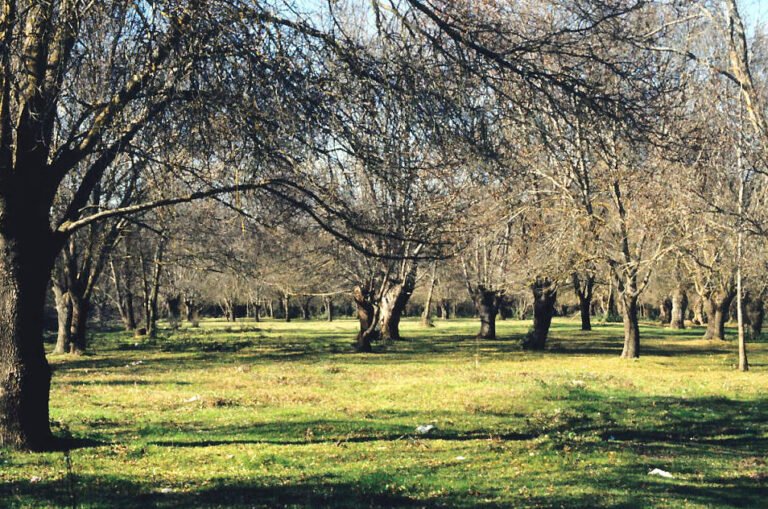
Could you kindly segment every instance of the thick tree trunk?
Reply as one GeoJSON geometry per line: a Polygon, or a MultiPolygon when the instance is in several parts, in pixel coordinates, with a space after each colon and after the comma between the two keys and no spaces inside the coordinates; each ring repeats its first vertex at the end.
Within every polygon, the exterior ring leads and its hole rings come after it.
{"type": "Polygon", "coordinates": [[[262,306],[261,304],[255,304],[253,305],[254,315],[254,321],[258,323],[259,322],[261,317],[260,317],[262,306]]]}
{"type": "Polygon", "coordinates": [[[481,327],[477,337],[481,339],[496,339],[496,329],[495,325],[500,295],[499,291],[485,289],[481,287],[474,291],[473,299],[481,322],[481,327]]]}
{"type": "Polygon", "coordinates": [[[49,412],[48,408],[51,373],[44,351],[43,334],[44,311],[47,288],[53,267],[55,249],[51,240],[46,217],[42,225],[29,224],[35,213],[30,212],[31,217],[6,208],[14,196],[0,200],[0,243],[0,445],[17,449],[41,450],[51,447],[53,442],[49,424],[49,412]]]}
{"type": "Polygon", "coordinates": [[[705,310],[708,316],[707,330],[703,339],[718,340],[725,340],[725,325],[729,317],[730,307],[731,303],[735,296],[735,292],[730,289],[727,290],[715,292],[705,300],[705,310]]]}
{"type": "Polygon", "coordinates": [[[537,278],[536,282],[531,286],[533,297],[533,327],[525,337],[522,345],[524,349],[537,350],[544,350],[546,346],[546,342],[554,313],[557,294],[557,290],[549,279],[543,279],[537,278]]]}
{"type": "Polygon", "coordinates": [[[623,319],[624,329],[624,345],[621,357],[629,359],[638,358],[640,351],[640,337],[638,317],[638,300],[637,296],[625,295],[622,300],[624,309],[624,315],[623,319]]]}
{"type": "Polygon", "coordinates": [[[353,298],[356,304],[360,330],[356,338],[355,351],[363,353],[372,351],[372,341],[377,338],[375,327],[376,323],[375,308],[373,304],[370,300],[370,294],[358,286],[353,289],[353,298]]]}
{"type": "Polygon", "coordinates": [[[688,302],[688,298],[685,289],[678,287],[672,292],[671,299],[672,304],[671,315],[670,328],[675,329],[685,329],[685,319],[687,314],[688,302]]]}
{"type": "Polygon", "coordinates": [[[413,264],[405,275],[402,281],[397,281],[391,284],[390,288],[383,295],[379,308],[379,318],[381,338],[386,341],[398,341],[401,339],[399,328],[401,317],[414,291],[416,282],[416,264],[413,264]]]}
{"type": "Polygon", "coordinates": [[[334,318],[333,311],[333,299],[330,297],[324,297],[324,305],[326,314],[326,318],[328,322],[332,322],[334,318]]]}
{"type": "Polygon", "coordinates": [[[72,321],[72,309],[70,297],[67,291],[61,288],[62,287],[55,283],[52,285],[58,320],[58,328],[56,345],[53,351],[54,354],[62,354],[69,353],[71,340],[70,337],[70,332],[72,321]]]}

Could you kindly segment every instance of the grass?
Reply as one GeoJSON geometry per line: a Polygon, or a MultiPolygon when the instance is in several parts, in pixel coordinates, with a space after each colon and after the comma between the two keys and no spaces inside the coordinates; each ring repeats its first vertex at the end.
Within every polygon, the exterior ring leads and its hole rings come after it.
{"type": "Polygon", "coordinates": [[[356,325],[353,321],[238,324],[207,322],[198,330],[183,330],[149,344],[117,332],[94,335],[91,355],[51,357],[54,373],[51,407],[57,433],[93,441],[67,453],[26,454],[0,450],[0,507],[552,507],[766,507],[768,496],[768,377],[768,344],[750,344],[752,372],[735,372],[735,343],[700,341],[702,330],[672,331],[648,325],[643,327],[643,357],[637,362],[620,361],[621,324],[598,326],[591,334],[579,331],[576,321],[556,320],[547,353],[522,353],[515,344],[528,328],[528,322],[506,321],[498,323],[500,341],[475,341],[477,322],[461,320],[440,323],[428,330],[409,320],[402,325],[406,340],[371,355],[348,354],[356,325]],[[672,472],[673,480],[647,474],[654,467],[672,472]],[[437,430],[423,437],[414,428],[432,423],[437,430]]]}

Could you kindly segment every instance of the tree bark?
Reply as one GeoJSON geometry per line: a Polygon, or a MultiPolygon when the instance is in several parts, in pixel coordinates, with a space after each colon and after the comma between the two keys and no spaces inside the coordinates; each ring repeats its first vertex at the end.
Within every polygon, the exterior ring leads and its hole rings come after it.
{"type": "Polygon", "coordinates": [[[731,287],[723,291],[713,292],[704,302],[705,306],[705,310],[708,316],[707,329],[704,339],[715,340],[725,340],[725,325],[729,316],[730,305],[735,296],[735,292],[731,287]]]}
{"type": "Polygon", "coordinates": [[[282,302],[284,309],[284,318],[285,322],[289,322],[291,321],[290,310],[290,297],[287,293],[282,298],[282,302]]]}
{"type": "Polygon", "coordinates": [[[72,313],[70,335],[70,353],[79,355],[85,353],[87,349],[87,324],[91,307],[89,298],[78,294],[78,292],[70,290],[70,300],[72,309],[72,313]]]}
{"type": "Polygon", "coordinates": [[[583,278],[580,277],[578,273],[574,273],[572,277],[573,278],[574,290],[579,300],[579,305],[582,331],[591,331],[591,313],[594,283],[595,278],[592,274],[588,274],[583,278]]]}
{"type": "Polygon", "coordinates": [[[43,450],[52,446],[53,438],[50,430],[48,409],[51,372],[45,356],[43,337],[44,310],[48,283],[52,272],[56,249],[50,235],[47,217],[35,223],[36,211],[26,211],[15,199],[23,196],[0,196],[0,441],[0,445],[17,449],[43,450]],[[11,201],[15,202],[13,207],[8,206],[11,201]]]}
{"type": "Polygon", "coordinates": [[[533,297],[533,327],[525,337],[522,345],[524,349],[537,350],[544,350],[546,346],[546,342],[554,313],[557,294],[557,289],[548,278],[538,278],[531,286],[533,297]]]}
{"type": "Polygon", "coordinates": [[[375,308],[370,298],[370,293],[359,286],[356,286],[353,291],[353,298],[356,305],[360,329],[356,339],[355,351],[363,353],[372,351],[372,341],[378,337],[375,331],[376,321],[375,308]]]}
{"type": "Polygon", "coordinates": [[[440,316],[441,319],[446,320],[450,319],[450,312],[448,304],[445,300],[441,300],[439,304],[440,316]]]}
{"type": "Polygon", "coordinates": [[[301,308],[302,316],[302,320],[311,320],[311,303],[312,297],[306,297],[298,300],[301,308]]]}
{"type": "Polygon", "coordinates": [[[379,306],[379,318],[381,339],[385,341],[399,341],[401,338],[399,328],[401,317],[414,291],[416,282],[416,275],[417,265],[413,263],[401,279],[388,283],[390,286],[384,293],[379,306]]]}
{"type": "Polygon", "coordinates": [[[679,287],[672,291],[671,299],[672,305],[671,313],[670,328],[675,329],[685,329],[685,321],[688,305],[688,299],[687,294],[684,288],[679,287]]]}
{"type": "Polygon", "coordinates": [[[333,311],[333,299],[330,297],[324,297],[324,303],[326,314],[326,318],[328,322],[332,322],[334,318],[333,311]]]}
{"type": "Polygon", "coordinates": [[[436,264],[433,262],[432,267],[430,283],[427,294],[426,298],[423,312],[421,318],[421,325],[425,327],[429,327],[433,326],[431,315],[432,301],[433,299],[434,289],[436,285],[436,264]]]}
{"type": "Polygon", "coordinates": [[[750,337],[753,341],[761,336],[765,313],[764,302],[761,296],[748,301],[745,306],[746,317],[747,317],[750,327],[750,337]]]}
{"type": "Polygon", "coordinates": [[[692,323],[699,325],[704,325],[707,323],[707,319],[705,315],[705,303],[708,299],[701,295],[697,295],[696,301],[694,302],[693,309],[693,316],[692,323]]]}
{"type": "Polygon", "coordinates": [[[659,305],[659,320],[661,324],[670,324],[672,317],[672,311],[673,305],[672,300],[668,297],[664,297],[661,301],[659,305]]]}
{"type": "Polygon", "coordinates": [[[69,353],[70,349],[70,330],[72,322],[72,307],[69,294],[58,284],[54,282],[52,286],[56,307],[58,322],[57,342],[53,352],[55,354],[62,354],[69,353]]]}
{"type": "Polygon", "coordinates": [[[609,284],[608,293],[606,297],[603,319],[603,322],[611,322],[615,321],[620,314],[618,308],[616,298],[616,292],[614,286],[614,284],[612,275],[609,280],[609,284]]]}
{"type": "Polygon", "coordinates": [[[496,290],[489,290],[479,286],[474,292],[473,298],[481,323],[481,327],[477,337],[481,339],[496,339],[496,317],[498,313],[498,306],[501,295],[501,292],[496,290]]]}
{"type": "Polygon", "coordinates": [[[638,297],[635,295],[627,295],[625,294],[622,299],[624,310],[623,325],[624,323],[624,345],[621,358],[633,359],[639,357],[640,343],[640,337],[638,317],[638,297]]]}

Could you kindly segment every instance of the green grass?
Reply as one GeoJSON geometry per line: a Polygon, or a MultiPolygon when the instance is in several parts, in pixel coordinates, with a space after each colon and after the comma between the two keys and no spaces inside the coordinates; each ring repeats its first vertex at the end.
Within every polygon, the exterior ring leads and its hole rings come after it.
{"type": "Polygon", "coordinates": [[[768,503],[768,377],[768,344],[750,344],[752,372],[735,372],[735,343],[700,341],[702,330],[675,331],[643,326],[643,358],[633,362],[620,360],[621,324],[602,326],[583,334],[572,320],[555,321],[547,353],[524,353],[515,346],[530,323],[504,320],[498,324],[500,341],[475,341],[477,322],[461,320],[440,323],[427,330],[408,320],[402,325],[406,340],[369,355],[348,354],[356,326],[353,321],[238,324],[207,322],[199,330],[183,330],[148,345],[123,333],[95,334],[90,355],[51,357],[54,373],[51,407],[57,433],[94,441],[68,453],[23,454],[0,450],[0,507],[400,507],[765,507],[768,503]],[[427,437],[416,434],[415,427],[433,423],[437,430],[427,437]],[[653,467],[672,472],[673,480],[647,475],[653,467]]]}

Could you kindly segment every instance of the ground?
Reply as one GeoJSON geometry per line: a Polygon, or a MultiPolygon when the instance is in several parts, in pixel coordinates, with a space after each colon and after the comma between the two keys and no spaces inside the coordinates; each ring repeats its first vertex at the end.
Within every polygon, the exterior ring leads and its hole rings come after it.
{"type": "Polygon", "coordinates": [[[500,341],[474,340],[475,320],[444,321],[429,329],[407,320],[402,327],[405,340],[374,354],[348,354],[356,326],[352,321],[205,323],[202,329],[186,329],[149,343],[119,332],[96,334],[89,356],[50,356],[54,371],[51,405],[56,434],[76,438],[78,449],[39,454],[0,451],[0,507],[568,507],[765,507],[768,502],[768,344],[750,344],[752,372],[735,372],[736,343],[700,341],[702,330],[671,331],[649,325],[642,326],[642,358],[636,361],[621,360],[621,325],[597,326],[593,333],[580,332],[576,321],[556,320],[547,353],[525,353],[516,346],[530,323],[504,320],[498,324],[500,341]],[[648,475],[654,467],[670,472],[672,478],[648,475]],[[434,431],[421,436],[416,427],[434,425],[434,431]]]}

